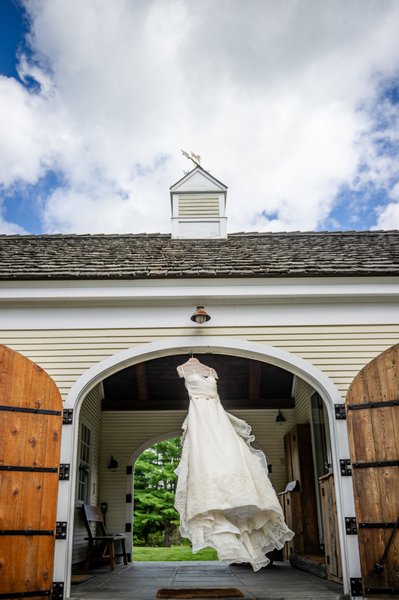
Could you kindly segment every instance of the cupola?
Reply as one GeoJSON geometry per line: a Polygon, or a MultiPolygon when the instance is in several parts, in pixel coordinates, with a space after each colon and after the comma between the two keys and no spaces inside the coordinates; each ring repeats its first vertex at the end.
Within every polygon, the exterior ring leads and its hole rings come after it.
{"type": "Polygon", "coordinates": [[[226,201],[227,187],[211,175],[198,164],[170,188],[172,216],[172,239],[188,239],[205,238],[222,239],[227,237],[226,220],[226,201]]]}

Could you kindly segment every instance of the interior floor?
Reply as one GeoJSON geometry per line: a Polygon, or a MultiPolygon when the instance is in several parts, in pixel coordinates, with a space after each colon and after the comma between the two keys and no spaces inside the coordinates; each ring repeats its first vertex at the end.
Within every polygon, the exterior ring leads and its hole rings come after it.
{"type": "Polygon", "coordinates": [[[247,600],[283,600],[287,599],[304,600],[343,600],[343,588],[338,584],[312,575],[294,568],[286,561],[276,562],[272,565],[254,573],[251,567],[244,565],[225,566],[217,562],[173,562],[151,563],[138,562],[127,565],[117,565],[116,571],[112,572],[106,567],[91,571],[92,579],[71,586],[71,598],[85,600],[155,600],[157,590],[163,588],[238,588],[247,600]]]}

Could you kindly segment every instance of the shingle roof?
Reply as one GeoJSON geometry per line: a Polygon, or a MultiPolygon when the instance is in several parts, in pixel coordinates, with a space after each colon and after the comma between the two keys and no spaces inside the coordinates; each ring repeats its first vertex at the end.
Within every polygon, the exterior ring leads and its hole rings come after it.
{"type": "Polygon", "coordinates": [[[240,233],[229,235],[226,240],[173,240],[166,234],[94,235],[78,235],[0,236],[0,280],[147,279],[179,278],[268,277],[306,277],[384,275],[399,275],[399,231],[366,231],[362,232],[315,232],[261,233],[240,233]]]}

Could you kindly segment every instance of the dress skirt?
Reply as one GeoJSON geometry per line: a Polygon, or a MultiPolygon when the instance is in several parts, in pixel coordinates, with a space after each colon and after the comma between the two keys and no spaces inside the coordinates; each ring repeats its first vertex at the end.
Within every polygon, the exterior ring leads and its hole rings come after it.
{"type": "Polygon", "coordinates": [[[294,535],[285,524],[283,513],[274,489],[269,479],[266,460],[264,453],[252,447],[251,428],[246,422],[226,412],[220,403],[214,378],[192,375],[185,381],[190,397],[189,411],[183,426],[181,462],[176,470],[178,477],[175,506],[180,515],[180,533],[192,541],[193,552],[209,546],[216,550],[220,561],[227,563],[250,563],[255,571],[271,562],[265,555],[274,549],[281,549],[286,541],[290,540],[294,535]]]}

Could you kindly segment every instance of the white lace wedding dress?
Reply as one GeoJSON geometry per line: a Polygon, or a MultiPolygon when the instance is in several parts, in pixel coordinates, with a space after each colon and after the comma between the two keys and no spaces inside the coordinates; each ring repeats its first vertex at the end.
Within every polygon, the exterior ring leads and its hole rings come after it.
{"type": "Polygon", "coordinates": [[[279,501],[268,477],[266,458],[262,452],[251,447],[250,443],[255,438],[250,434],[251,428],[246,422],[226,412],[220,402],[215,378],[211,375],[192,374],[184,374],[190,401],[189,412],[183,424],[182,449],[181,461],[176,471],[178,477],[175,506],[180,515],[180,529],[182,536],[191,539],[193,552],[208,546],[215,548],[220,561],[228,564],[241,562],[250,563],[255,571],[271,562],[265,555],[269,551],[282,548],[285,541],[292,539],[294,534],[286,526],[279,501]]]}

